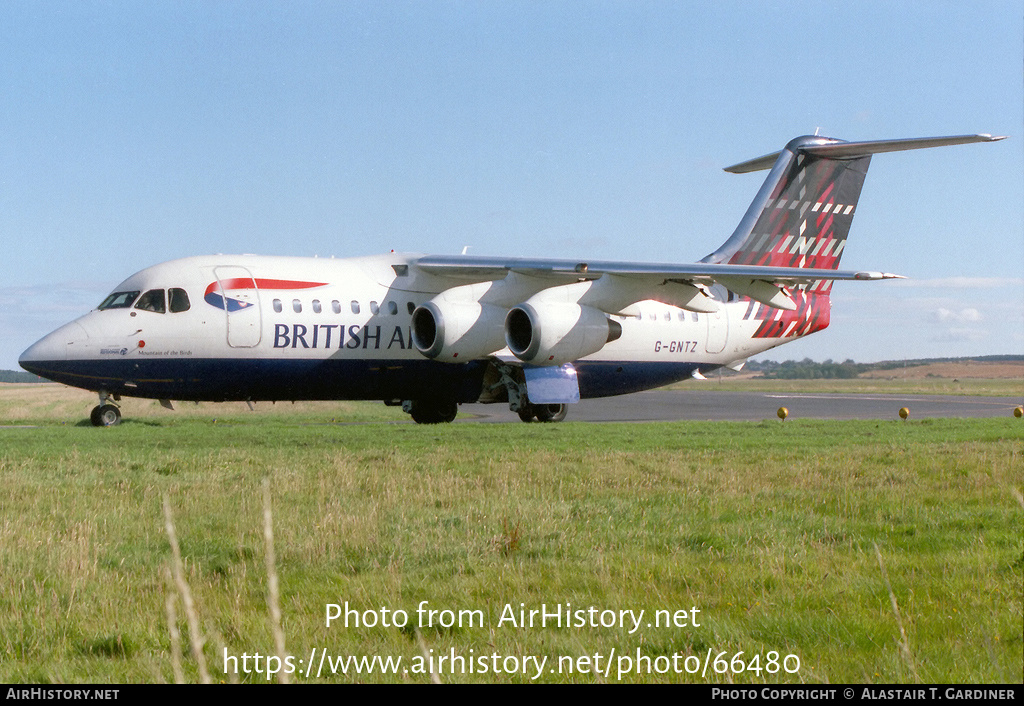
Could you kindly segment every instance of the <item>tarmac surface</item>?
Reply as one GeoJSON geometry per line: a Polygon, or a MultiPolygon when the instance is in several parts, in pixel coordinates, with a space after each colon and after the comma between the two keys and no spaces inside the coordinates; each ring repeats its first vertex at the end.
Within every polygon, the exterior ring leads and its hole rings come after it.
{"type": "MultiPolygon", "coordinates": [[[[1014,408],[1024,402],[1019,398],[926,395],[894,395],[872,394],[736,392],[700,390],[656,390],[615,397],[587,400],[570,406],[566,421],[657,421],[708,420],[757,421],[776,418],[779,407],[788,408],[788,419],[870,420],[899,419],[899,409],[908,407],[910,419],[1012,417],[1014,408]]],[[[488,422],[520,422],[518,415],[508,410],[507,404],[465,404],[459,410],[474,417],[465,421],[488,422]]]]}

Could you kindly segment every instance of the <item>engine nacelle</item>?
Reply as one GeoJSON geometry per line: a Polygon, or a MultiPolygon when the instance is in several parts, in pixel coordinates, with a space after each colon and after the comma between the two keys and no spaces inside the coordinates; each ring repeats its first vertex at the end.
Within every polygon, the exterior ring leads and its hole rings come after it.
{"type": "Polygon", "coordinates": [[[595,308],[574,303],[532,303],[528,301],[511,308],[505,319],[505,340],[511,352],[522,361],[539,365],[559,365],[573,361],[596,352],[606,344],[621,337],[621,325],[607,317],[603,312],[595,308]]]}
{"type": "Polygon", "coordinates": [[[505,312],[502,308],[473,301],[454,301],[438,298],[417,307],[412,314],[412,340],[418,351],[426,357],[444,362],[462,362],[485,356],[505,347],[503,324],[505,312]]]}

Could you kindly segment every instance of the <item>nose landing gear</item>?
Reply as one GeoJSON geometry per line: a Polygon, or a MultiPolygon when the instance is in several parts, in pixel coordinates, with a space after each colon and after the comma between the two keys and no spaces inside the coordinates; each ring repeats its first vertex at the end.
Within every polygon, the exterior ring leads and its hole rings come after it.
{"type": "Polygon", "coordinates": [[[119,408],[111,402],[112,398],[115,402],[118,397],[114,397],[102,390],[99,394],[100,404],[93,409],[90,414],[90,420],[93,426],[102,427],[115,426],[121,423],[121,413],[119,408]]]}

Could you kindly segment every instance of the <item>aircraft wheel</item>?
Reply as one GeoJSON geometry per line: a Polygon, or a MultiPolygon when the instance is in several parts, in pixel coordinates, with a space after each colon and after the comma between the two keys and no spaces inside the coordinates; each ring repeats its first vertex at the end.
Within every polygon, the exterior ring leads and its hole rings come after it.
{"type": "Polygon", "coordinates": [[[526,404],[521,406],[517,413],[522,421],[528,423],[532,422],[536,417],[536,411],[534,405],[530,404],[526,404]]]}
{"type": "Polygon", "coordinates": [[[110,404],[104,404],[96,407],[91,411],[90,420],[93,425],[99,427],[115,426],[121,423],[121,414],[119,408],[110,404]]]}
{"type": "Polygon", "coordinates": [[[457,403],[453,401],[442,401],[433,403],[417,402],[413,403],[410,413],[414,421],[419,424],[430,424],[449,423],[453,421],[457,415],[458,409],[457,403]]]}
{"type": "Polygon", "coordinates": [[[568,408],[568,404],[542,404],[540,405],[534,405],[538,421],[543,422],[559,422],[565,419],[567,415],[568,408]]]}
{"type": "Polygon", "coordinates": [[[453,401],[439,404],[439,408],[440,422],[445,423],[450,423],[454,421],[458,412],[458,404],[453,401]]]}

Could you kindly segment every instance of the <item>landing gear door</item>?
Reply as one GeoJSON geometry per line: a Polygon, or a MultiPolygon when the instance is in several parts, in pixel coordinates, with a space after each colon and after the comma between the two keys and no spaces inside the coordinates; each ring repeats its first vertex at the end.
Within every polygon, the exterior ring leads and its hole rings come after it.
{"type": "Polygon", "coordinates": [[[254,278],[246,268],[238,266],[221,266],[214,269],[220,289],[215,294],[221,297],[221,305],[224,309],[227,319],[227,341],[229,346],[237,348],[251,348],[260,344],[262,329],[261,310],[258,291],[254,278]]]}
{"type": "Polygon", "coordinates": [[[528,400],[534,404],[555,404],[578,403],[580,399],[580,395],[576,370],[570,363],[555,367],[524,368],[528,400]]]}

